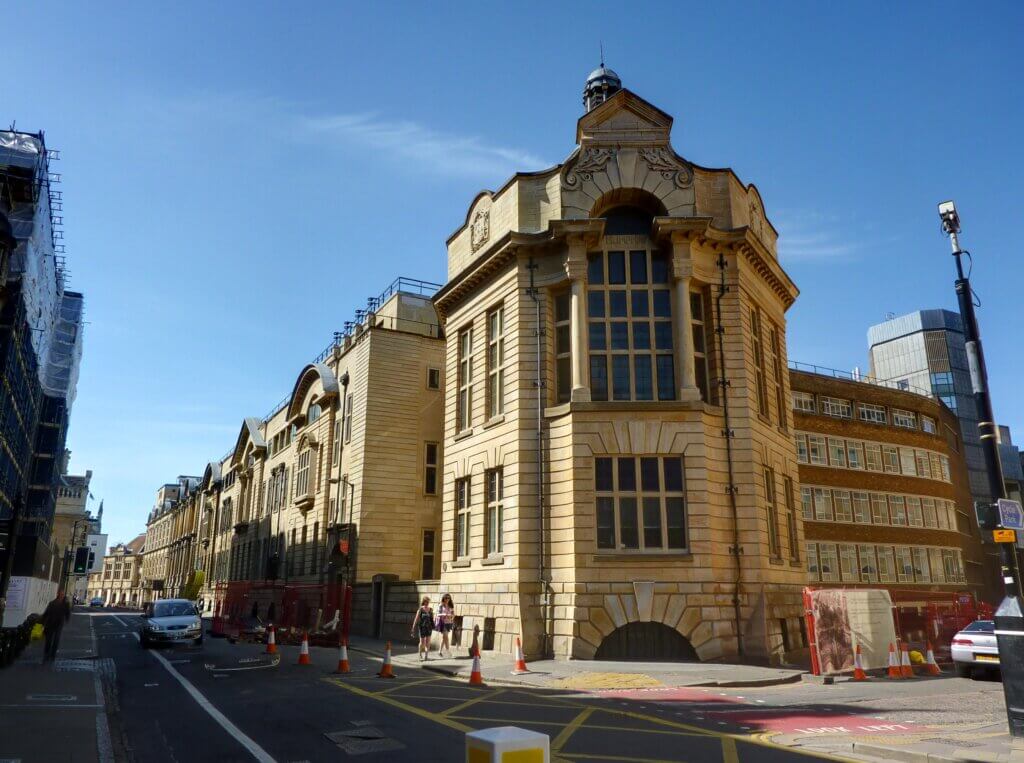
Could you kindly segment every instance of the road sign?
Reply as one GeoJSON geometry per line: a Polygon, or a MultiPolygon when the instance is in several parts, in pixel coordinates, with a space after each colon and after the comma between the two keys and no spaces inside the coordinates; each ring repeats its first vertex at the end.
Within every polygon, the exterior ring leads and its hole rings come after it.
{"type": "Polygon", "coordinates": [[[1001,526],[1008,529],[1019,530],[1024,531],[1024,510],[1019,502],[1011,499],[998,499],[997,502],[1001,526]]]}
{"type": "Polygon", "coordinates": [[[1011,529],[997,529],[993,531],[993,540],[998,543],[1016,543],[1016,531],[1011,529]]]}

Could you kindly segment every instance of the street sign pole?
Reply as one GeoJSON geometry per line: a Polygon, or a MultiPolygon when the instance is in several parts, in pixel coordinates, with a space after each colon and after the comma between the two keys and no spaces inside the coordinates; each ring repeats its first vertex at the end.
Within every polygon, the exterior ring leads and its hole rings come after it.
{"type": "MultiPolygon", "coordinates": [[[[963,325],[965,348],[978,418],[979,437],[984,457],[991,501],[997,502],[1006,497],[999,451],[999,436],[988,387],[986,366],[975,309],[974,296],[969,279],[964,273],[962,262],[963,251],[959,245],[960,221],[953,201],[940,203],[938,210],[944,231],[949,237],[958,277],[954,284],[963,325]]],[[[995,614],[995,626],[1007,711],[1009,731],[1016,746],[1024,743],[1024,614],[1021,607],[1019,584],[1016,575],[1015,543],[999,542],[1004,598],[995,614]]]]}

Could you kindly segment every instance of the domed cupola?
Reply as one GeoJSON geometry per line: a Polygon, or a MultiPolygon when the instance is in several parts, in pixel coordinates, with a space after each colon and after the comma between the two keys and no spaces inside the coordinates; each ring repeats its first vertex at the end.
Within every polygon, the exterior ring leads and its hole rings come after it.
{"type": "Polygon", "coordinates": [[[583,103],[587,112],[604,102],[622,88],[621,79],[614,71],[605,67],[603,60],[599,67],[589,74],[586,81],[583,94],[583,103]]]}

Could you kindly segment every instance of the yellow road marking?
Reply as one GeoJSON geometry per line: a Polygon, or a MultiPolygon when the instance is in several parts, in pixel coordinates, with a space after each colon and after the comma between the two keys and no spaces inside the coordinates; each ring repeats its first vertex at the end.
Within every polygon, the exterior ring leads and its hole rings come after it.
{"type": "Polygon", "coordinates": [[[443,711],[440,714],[445,716],[452,715],[462,710],[480,702],[487,700],[491,697],[504,693],[504,690],[498,690],[489,694],[483,694],[477,697],[471,698],[461,703],[443,711]]]}
{"type": "Polygon", "coordinates": [[[722,747],[723,763],[738,763],[738,754],[735,740],[731,737],[722,737],[721,741],[722,747]]]}
{"type": "Polygon", "coordinates": [[[590,716],[595,712],[596,708],[587,708],[579,713],[568,723],[551,743],[551,749],[556,752],[560,751],[569,738],[583,725],[590,716]]]}
{"type": "Polygon", "coordinates": [[[663,759],[641,758],[631,756],[627,757],[602,755],[587,753],[558,753],[562,758],[571,759],[579,758],[585,760],[629,761],[633,763],[679,763],[676,761],[663,759]]]}
{"type": "Polygon", "coordinates": [[[389,694],[408,687],[442,680],[441,677],[436,677],[426,678],[415,681],[405,683],[385,689],[377,694],[389,694]]]}
{"type": "Polygon", "coordinates": [[[394,700],[393,698],[364,690],[336,679],[324,678],[323,680],[329,682],[360,696],[375,699],[427,719],[465,733],[473,730],[472,728],[434,713],[394,700]]]}

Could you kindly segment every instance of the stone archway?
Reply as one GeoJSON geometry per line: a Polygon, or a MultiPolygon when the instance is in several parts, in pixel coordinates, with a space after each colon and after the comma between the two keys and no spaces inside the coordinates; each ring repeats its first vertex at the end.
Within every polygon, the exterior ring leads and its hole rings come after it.
{"type": "Polygon", "coordinates": [[[666,661],[699,662],[699,656],[690,641],[675,629],[658,622],[632,622],[618,628],[603,639],[594,656],[594,660],[640,661],[666,661]]]}

